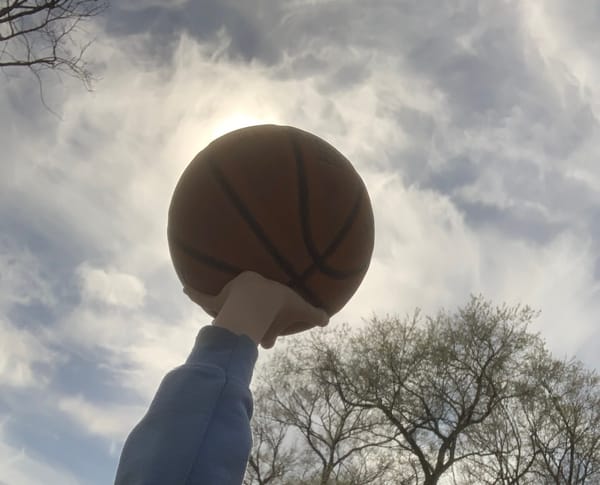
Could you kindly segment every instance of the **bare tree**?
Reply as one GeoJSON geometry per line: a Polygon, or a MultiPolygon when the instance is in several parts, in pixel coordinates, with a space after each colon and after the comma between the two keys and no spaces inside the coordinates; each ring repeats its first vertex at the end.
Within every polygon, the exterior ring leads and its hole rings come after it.
{"type": "Polygon", "coordinates": [[[532,385],[536,390],[536,395],[524,401],[523,408],[528,421],[529,432],[533,438],[537,456],[537,471],[539,479],[548,484],[574,485],[595,484],[600,482],[600,378],[596,372],[585,369],[579,361],[558,361],[547,355],[540,355],[530,366],[532,385]]]}
{"type": "Polygon", "coordinates": [[[470,457],[460,463],[459,467],[461,480],[454,480],[454,484],[469,483],[478,483],[482,485],[532,485],[539,484],[539,476],[535,472],[535,465],[538,454],[535,445],[533,437],[530,433],[526,417],[523,412],[520,398],[516,397],[503,401],[488,419],[469,433],[468,444],[473,453],[470,457]]]}
{"type": "Polygon", "coordinates": [[[370,484],[435,485],[443,478],[458,485],[579,485],[600,483],[600,379],[595,372],[585,370],[579,361],[559,362],[548,353],[542,340],[526,329],[536,313],[527,307],[494,306],[481,298],[474,298],[455,313],[440,312],[435,318],[422,318],[418,311],[412,318],[372,318],[363,328],[352,330],[346,325],[297,337],[286,347],[280,348],[258,374],[259,402],[253,454],[250,465],[255,473],[246,485],[269,483],[276,485],[359,485],[370,484]]]}
{"type": "Polygon", "coordinates": [[[0,68],[28,67],[38,78],[41,70],[50,69],[68,73],[80,79],[89,88],[93,77],[84,59],[84,54],[92,41],[83,42],[77,37],[82,29],[82,23],[99,14],[107,7],[107,0],[4,0],[0,10],[0,68]]]}
{"type": "Polygon", "coordinates": [[[335,387],[342,401],[350,406],[379,411],[402,437],[396,441],[399,454],[411,454],[418,464],[416,482],[433,485],[456,463],[477,453],[469,446],[468,433],[483,424],[515,392],[511,383],[521,371],[520,363],[538,339],[526,330],[535,313],[527,307],[494,307],[479,297],[473,299],[455,314],[442,313],[423,322],[418,312],[413,318],[402,321],[396,318],[374,319],[358,335],[350,340],[349,352],[344,356],[331,352],[325,354],[319,365],[323,373],[335,387]]]}
{"type": "MultiPolygon", "coordinates": [[[[351,406],[341,401],[332,385],[321,380],[314,364],[325,345],[323,335],[317,335],[313,334],[295,339],[294,344],[278,351],[257,376],[258,396],[268,404],[261,406],[262,410],[268,412],[268,421],[279,424],[263,430],[265,434],[255,433],[253,457],[265,442],[276,443],[281,451],[283,440],[279,438],[283,426],[293,428],[287,437],[294,442],[296,447],[294,456],[295,466],[293,471],[288,468],[287,475],[275,483],[280,484],[284,483],[326,485],[332,484],[347,485],[377,484],[391,468],[393,459],[385,453],[384,446],[394,439],[387,433],[383,436],[380,429],[385,423],[380,417],[370,410],[351,406]]],[[[340,332],[331,342],[341,343],[340,332]]],[[[272,470],[282,469],[281,465],[265,467],[272,470]]],[[[249,475],[259,475],[254,471],[250,471],[249,475]]],[[[269,445],[272,450],[277,446],[269,445]]],[[[273,452],[266,456],[274,456],[273,452]]]]}
{"type": "Polygon", "coordinates": [[[284,421],[272,418],[274,411],[263,391],[259,389],[254,392],[254,410],[252,422],[253,444],[243,485],[277,485],[283,483],[285,479],[289,479],[295,471],[300,461],[300,454],[295,445],[291,440],[290,425],[284,421]]]}
{"type": "Polygon", "coordinates": [[[460,477],[464,481],[455,480],[455,484],[472,483],[491,485],[573,485],[600,482],[600,379],[595,371],[586,370],[579,361],[562,361],[554,359],[541,341],[536,349],[522,364],[525,370],[515,384],[516,392],[514,397],[501,404],[497,411],[469,436],[471,449],[479,451],[461,464],[460,477]]]}

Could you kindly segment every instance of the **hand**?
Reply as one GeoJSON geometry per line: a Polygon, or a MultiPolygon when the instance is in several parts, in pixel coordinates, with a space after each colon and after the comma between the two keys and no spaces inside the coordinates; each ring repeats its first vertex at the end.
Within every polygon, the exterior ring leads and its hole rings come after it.
{"type": "Polygon", "coordinates": [[[229,282],[217,296],[200,293],[189,287],[185,287],[184,291],[190,299],[202,307],[207,313],[215,318],[213,324],[230,330],[237,334],[245,334],[258,344],[259,343],[265,348],[272,348],[279,336],[294,334],[318,326],[326,326],[330,318],[325,311],[311,305],[290,288],[280,283],[266,278],[255,272],[245,271],[229,282]]]}

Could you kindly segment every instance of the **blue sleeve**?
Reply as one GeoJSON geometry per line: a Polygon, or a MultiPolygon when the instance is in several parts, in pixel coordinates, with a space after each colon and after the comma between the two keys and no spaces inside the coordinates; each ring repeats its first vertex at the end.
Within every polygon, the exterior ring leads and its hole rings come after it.
{"type": "Polygon", "coordinates": [[[146,414],[131,432],[125,443],[116,475],[115,485],[238,485],[242,483],[252,444],[250,421],[253,410],[252,396],[249,387],[258,353],[257,345],[248,336],[239,336],[223,328],[206,325],[200,330],[194,347],[186,363],[167,374],[163,380],[146,414]]]}

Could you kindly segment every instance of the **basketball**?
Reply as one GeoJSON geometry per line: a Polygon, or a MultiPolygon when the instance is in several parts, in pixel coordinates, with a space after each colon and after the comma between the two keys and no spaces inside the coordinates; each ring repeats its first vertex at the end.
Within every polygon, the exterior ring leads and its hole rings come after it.
{"type": "Polygon", "coordinates": [[[228,282],[243,271],[250,270],[290,287],[311,304],[324,310],[331,316],[339,311],[350,299],[361,283],[369,266],[374,245],[374,218],[368,193],[362,179],[348,159],[326,141],[308,132],[290,126],[258,125],[235,130],[218,138],[197,154],[184,171],[175,188],[169,209],[167,234],[170,253],[178,278],[184,285],[206,294],[217,295],[228,282]]]}

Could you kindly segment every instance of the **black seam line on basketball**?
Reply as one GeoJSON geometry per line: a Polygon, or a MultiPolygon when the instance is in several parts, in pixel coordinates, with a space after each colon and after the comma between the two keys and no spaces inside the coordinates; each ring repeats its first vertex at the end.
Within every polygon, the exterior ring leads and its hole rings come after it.
{"type": "MultiPolygon", "coordinates": [[[[193,259],[201,263],[211,266],[212,269],[216,269],[237,276],[244,270],[205,254],[187,245],[177,238],[173,237],[172,241],[176,244],[179,249],[193,259]]],[[[317,298],[308,294],[302,293],[305,292],[304,287],[298,287],[298,285],[287,285],[296,290],[309,300],[311,300],[312,305],[328,310],[321,301],[317,298]]]]}
{"type": "MultiPolygon", "coordinates": [[[[353,209],[349,216],[346,220],[340,231],[334,240],[332,241],[323,254],[323,257],[327,257],[336,249],[352,226],[353,222],[357,215],[362,201],[364,192],[362,190],[356,199],[353,209]]],[[[319,267],[314,262],[299,276],[303,281],[310,276],[319,267]]],[[[368,262],[353,270],[348,271],[345,277],[352,277],[363,273],[368,267],[368,262]]]]}
{"type": "MultiPolygon", "coordinates": [[[[309,218],[308,187],[307,183],[303,157],[301,147],[291,133],[290,137],[297,168],[299,205],[300,217],[304,242],[307,249],[313,260],[313,264],[323,273],[335,279],[344,279],[357,273],[364,269],[364,264],[358,270],[354,269],[349,271],[338,270],[327,265],[324,259],[326,256],[319,253],[312,238],[309,218]]],[[[362,197],[362,188],[358,194],[357,200],[346,221],[334,239],[337,247],[344,236],[340,237],[340,233],[347,232],[358,213],[359,202],[362,197]],[[348,226],[348,220],[351,220],[348,226]]]]}
{"type": "MultiPolygon", "coordinates": [[[[351,212],[347,218],[341,229],[326,249],[322,256],[324,258],[329,257],[341,243],[346,235],[352,227],[353,223],[359,212],[361,204],[364,199],[364,192],[362,189],[357,196],[351,212]]],[[[343,274],[343,278],[335,278],[338,279],[349,278],[363,273],[368,267],[368,263],[365,263],[357,268],[346,271],[337,271],[341,274],[343,274]]],[[[313,262],[299,277],[304,280],[314,272],[318,268],[317,264],[313,262]]]]}
{"type": "Polygon", "coordinates": [[[178,238],[174,238],[173,241],[177,244],[178,248],[192,258],[200,262],[211,266],[224,272],[236,275],[240,274],[243,270],[240,268],[225,262],[203,253],[194,248],[190,247],[178,238]]]}
{"type": "Polygon", "coordinates": [[[260,225],[247,209],[229,184],[217,165],[214,160],[209,158],[208,164],[213,175],[226,195],[258,239],[262,242],[266,250],[282,269],[292,280],[297,281],[296,287],[304,296],[308,298],[313,305],[323,308],[323,304],[317,296],[298,279],[298,275],[290,264],[279,252],[274,245],[269,239],[260,225]]]}

